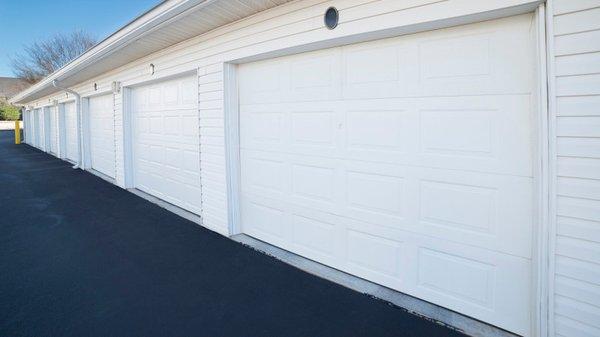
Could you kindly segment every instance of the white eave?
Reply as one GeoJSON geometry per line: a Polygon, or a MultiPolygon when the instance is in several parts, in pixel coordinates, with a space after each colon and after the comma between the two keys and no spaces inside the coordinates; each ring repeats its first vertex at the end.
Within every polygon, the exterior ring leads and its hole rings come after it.
{"type": "Polygon", "coordinates": [[[9,102],[16,104],[24,104],[60,91],[51,85],[54,80],[59,81],[62,86],[70,87],[160,50],[256,13],[285,3],[292,0],[167,0],[154,7],[108,37],[77,58],[34,85],[12,97],[9,102]]]}

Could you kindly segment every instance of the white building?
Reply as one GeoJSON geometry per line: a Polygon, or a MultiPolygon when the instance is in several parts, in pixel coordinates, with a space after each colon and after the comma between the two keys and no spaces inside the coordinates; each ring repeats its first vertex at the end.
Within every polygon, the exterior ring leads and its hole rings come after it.
{"type": "Polygon", "coordinates": [[[600,336],[600,1],[596,0],[204,0],[177,0],[164,2],[139,17],[72,62],[10,100],[25,107],[26,142],[71,162],[124,188],[151,195],[197,216],[203,226],[226,236],[243,233],[334,268],[523,336],[600,336]],[[332,28],[326,26],[324,16],[330,6],[332,28]]]}

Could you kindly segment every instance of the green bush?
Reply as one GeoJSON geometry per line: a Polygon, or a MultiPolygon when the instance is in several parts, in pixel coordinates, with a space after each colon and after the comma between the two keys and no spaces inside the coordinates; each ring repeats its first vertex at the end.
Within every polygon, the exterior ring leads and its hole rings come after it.
{"type": "Polygon", "coordinates": [[[18,120],[20,116],[20,110],[18,107],[8,104],[4,103],[0,103],[0,120],[7,120],[11,121],[18,120]]]}

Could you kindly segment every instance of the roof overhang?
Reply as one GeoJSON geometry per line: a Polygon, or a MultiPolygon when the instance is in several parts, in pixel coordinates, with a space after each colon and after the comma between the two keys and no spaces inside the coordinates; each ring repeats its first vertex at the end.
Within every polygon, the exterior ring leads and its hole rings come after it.
{"type": "Polygon", "coordinates": [[[12,97],[9,102],[16,104],[24,104],[60,91],[52,85],[53,81],[58,81],[64,87],[73,86],[160,50],[256,13],[284,3],[291,0],[167,0],[159,4],[138,17],[102,41],[80,56],[34,85],[12,97]]]}

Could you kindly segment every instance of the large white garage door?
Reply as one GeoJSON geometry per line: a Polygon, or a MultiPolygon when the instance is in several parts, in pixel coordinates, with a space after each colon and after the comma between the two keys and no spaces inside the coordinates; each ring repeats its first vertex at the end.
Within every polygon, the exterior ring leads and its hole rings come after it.
{"type": "Polygon", "coordinates": [[[57,156],[58,150],[58,121],[55,107],[50,107],[44,110],[47,115],[46,118],[48,134],[48,138],[49,142],[48,147],[49,152],[57,156]]]}
{"type": "Polygon", "coordinates": [[[524,335],[529,334],[532,231],[532,67],[531,15],[516,17],[245,64],[239,67],[241,162],[241,223],[245,233],[320,262],[524,335]]]}
{"type": "Polygon", "coordinates": [[[197,103],[197,85],[194,76],[189,76],[135,88],[132,93],[133,149],[133,174],[135,187],[177,206],[198,214],[201,210],[199,127],[197,103]]]}
{"type": "Polygon", "coordinates": [[[77,162],[78,158],[78,145],[77,128],[77,124],[76,107],[74,102],[69,103],[65,103],[64,107],[65,129],[65,142],[66,146],[65,151],[65,155],[67,159],[73,162],[77,162]]]}
{"type": "Polygon", "coordinates": [[[115,174],[115,145],[114,124],[113,101],[112,94],[89,98],[89,120],[90,150],[91,168],[107,176],[114,178],[115,174]]]}
{"type": "Polygon", "coordinates": [[[44,121],[43,110],[41,109],[35,109],[34,120],[35,118],[34,124],[35,122],[35,146],[43,151],[44,149],[45,138],[44,133],[44,121]]]}

